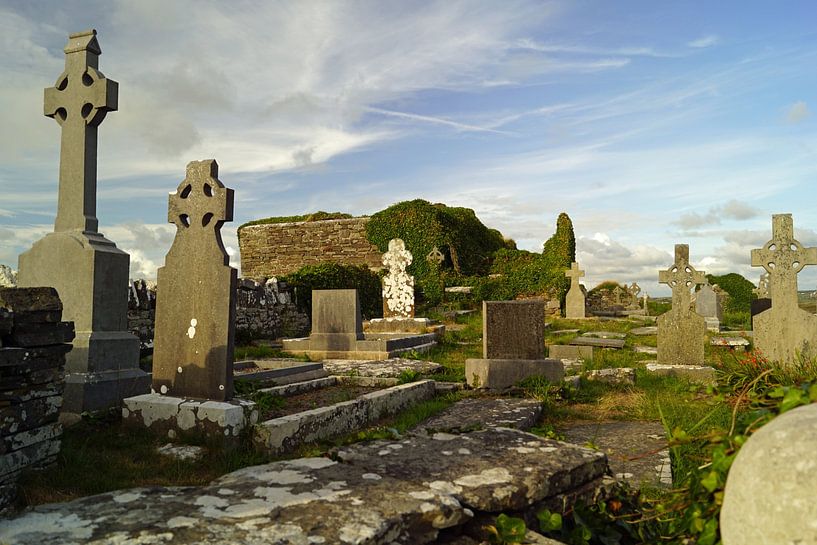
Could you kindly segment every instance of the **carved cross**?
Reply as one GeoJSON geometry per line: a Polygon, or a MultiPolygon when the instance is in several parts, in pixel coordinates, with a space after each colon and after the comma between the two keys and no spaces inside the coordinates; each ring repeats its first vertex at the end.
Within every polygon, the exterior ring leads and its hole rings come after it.
{"type": "Polygon", "coordinates": [[[426,257],[427,262],[432,265],[438,267],[441,265],[444,260],[444,256],[436,245],[429,253],[426,257]]]}
{"type": "Polygon", "coordinates": [[[570,289],[572,290],[573,288],[580,289],[579,283],[579,279],[585,276],[585,271],[580,270],[577,262],[572,262],[570,270],[565,271],[565,276],[571,278],[571,285],[570,289]]]}
{"type": "Polygon", "coordinates": [[[668,270],[659,272],[659,283],[667,284],[672,288],[673,310],[677,309],[681,312],[689,312],[691,300],[690,291],[697,285],[705,284],[706,280],[704,273],[695,270],[689,263],[689,249],[688,245],[682,244],[675,244],[675,262],[668,270]]]}
{"type": "Polygon", "coordinates": [[[187,165],[186,176],[178,187],[177,191],[169,195],[168,221],[177,225],[177,239],[192,246],[200,245],[204,249],[212,247],[211,238],[205,234],[211,231],[223,256],[224,264],[228,265],[229,259],[223,246],[220,229],[223,223],[233,219],[233,190],[225,187],[218,179],[218,166],[215,160],[192,161],[187,165]]]}
{"type": "Polygon", "coordinates": [[[389,240],[389,250],[383,255],[382,260],[383,264],[388,268],[390,274],[398,274],[405,271],[407,267],[412,261],[412,256],[410,252],[406,250],[404,241],[398,238],[389,240]]]}
{"type": "Polygon", "coordinates": [[[79,229],[93,233],[97,232],[98,222],[96,214],[97,162],[97,128],[109,111],[118,110],[118,83],[105,77],[97,69],[101,50],[97,41],[95,29],[70,35],[65,49],[65,69],[54,86],[44,90],[44,115],[55,119],[62,128],[61,142],[58,208],[54,231],[62,231],[79,229]]]}
{"type": "Polygon", "coordinates": [[[622,304],[621,297],[624,291],[621,287],[617,285],[613,291],[614,298],[614,302],[617,304],[622,304]]]}
{"type": "Polygon", "coordinates": [[[762,249],[752,249],[751,254],[751,265],[757,267],[763,267],[769,275],[769,288],[773,306],[777,304],[793,304],[796,308],[797,302],[797,274],[807,265],[817,265],[817,248],[805,248],[794,238],[793,221],[791,214],[777,214],[772,216],[772,239],[765,244],[762,249]]]}

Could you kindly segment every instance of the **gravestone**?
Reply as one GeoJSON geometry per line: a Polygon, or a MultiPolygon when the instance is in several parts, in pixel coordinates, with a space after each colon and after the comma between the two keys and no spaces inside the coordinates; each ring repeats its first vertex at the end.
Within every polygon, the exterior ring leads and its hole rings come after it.
{"type": "Polygon", "coordinates": [[[572,262],[571,267],[568,271],[565,271],[565,275],[571,279],[571,285],[566,297],[565,318],[586,318],[585,301],[585,295],[578,280],[585,275],[585,271],[580,270],[577,262],[572,262]]]}
{"type": "Polygon", "coordinates": [[[657,335],[658,365],[702,365],[704,361],[705,319],[691,310],[691,297],[690,290],[706,281],[704,273],[695,270],[689,263],[689,245],[676,244],[675,249],[675,262],[668,270],[659,272],[659,283],[668,284],[672,290],[672,309],[657,318],[658,333],[657,335]]]}
{"type": "Polygon", "coordinates": [[[757,298],[752,300],[750,310],[752,318],[756,315],[770,308],[771,308],[771,302],[769,286],[769,277],[768,273],[761,273],[758,285],[753,291],[757,298]]]}
{"type": "Polygon", "coordinates": [[[169,196],[168,221],[176,226],[176,237],[157,276],[156,317],[153,363],[153,389],[160,393],[174,396],[223,401],[231,399],[233,394],[233,357],[235,322],[235,301],[237,285],[237,271],[231,267],[221,237],[222,225],[233,218],[233,190],[225,187],[218,179],[218,166],[215,160],[189,162],[186,176],[175,192],[169,196]]]}
{"type": "Polygon", "coordinates": [[[108,112],[117,110],[118,84],[98,71],[98,57],[102,53],[93,30],[70,35],[65,49],[65,69],[53,87],[45,89],[44,114],[54,119],[61,126],[61,141],[58,208],[53,232],[36,242],[30,250],[20,255],[18,281],[20,287],[54,286],[63,302],[63,318],[74,323],[76,331],[73,348],[66,358],[66,384],[62,412],[76,414],[120,406],[122,398],[148,391],[151,378],[139,368],[139,340],[127,331],[127,295],[129,256],[99,233],[96,212],[97,175],[97,139],[98,127],[108,112]]]}
{"type": "Polygon", "coordinates": [[[639,285],[634,281],[627,289],[628,294],[630,298],[630,303],[628,307],[630,309],[636,309],[640,308],[639,301],[640,303],[639,294],[641,293],[641,289],[639,285]]]}
{"type": "Polygon", "coordinates": [[[426,260],[431,266],[439,268],[444,260],[444,256],[437,246],[434,246],[433,248],[426,257],[426,260]]]}
{"type": "Polygon", "coordinates": [[[721,298],[715,289],[706,282],[696,294],[695,303],[695,309],[696,313],[704,317],[708,329],[712,331],[720,331],[720,323],[723,318],[721,298]]]}
{"type": "Polygon", "coordinates": [[[312,350],[345,351],[355,350],[357,341],[364,339],[359,300],[357,290],[353,289],[340,289],[336,290],[312,290],[312,330],[309,338],[312,350]]]}
{"type": "Polygon", "coordinates": [[[388,272],[383,279],[382,295],[383,299],[383,314],[384,318],[410,319],[414,317],[414,277],[408,274],[406,268],[412,263],[412,255],[405,247],[403,239],[396,238],[389,241],[389,250],[382,256],[382,261],[388,272]]]}
{"type": "Polygon", "coordinates": [[[505,389],[529,377],[541,376],[553,382],[560,382],[564,375],[564,366],[560,359],[544,359],[544,324],[545,304],[540,300],[531,301],[483,301],[483,359],[467,359],[465,363],[466,380],[472,388],[505,389]]]}
{"type": "Polygon", "coordinates": [[[612,293],[614,298],[614,301],[616,305],[622,305],[622,298],[625,294],[625,290],[621,288],[622,287],[617,285],[614,289],[612,293]]]}
{"type": "Polygon", "coordinates": [[[754,345],[768,360],[786,365],[791,364],[799,357],[810,358],[817,354],[817,316],[798,308],[797,275],[806,265],[817,265],[817,248],[804,248],[794,237],[792,214],[777,214],[772,217],[772,238],[760,249],[753,249],[751,253],[751,265],[757,267],[763,267],[769,275],[769,287],[771,298],[771,308],[753,316],[754,345]]]}

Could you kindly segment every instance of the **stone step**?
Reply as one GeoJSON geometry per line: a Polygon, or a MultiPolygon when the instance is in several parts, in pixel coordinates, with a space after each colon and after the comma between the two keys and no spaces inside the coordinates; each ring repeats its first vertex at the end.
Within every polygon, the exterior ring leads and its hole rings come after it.
{"type": "Polygon", "coordinates": [[[583,337],[597,338],[606,339],[623,339],[627,336],[625,333],[606,331],[589,331],[591,332],[586,332],[581,335],[583,337]]]}
{"type": "Polygon", "coordinates": [[[577,337],[570,341],[569,345],[580,346],[592,346],[596,347],[620,349],[624,347],[626,341],[619,339],[604,339],[588,337],[577,337]]]}
{"type": "Polygon", "coordinates": [[[657,335],[658,330],[657,326],[643,326],[645,327],[640,327],[632,329],[627,333],[632,334],[630,335],[640,336],[657,335]]]}

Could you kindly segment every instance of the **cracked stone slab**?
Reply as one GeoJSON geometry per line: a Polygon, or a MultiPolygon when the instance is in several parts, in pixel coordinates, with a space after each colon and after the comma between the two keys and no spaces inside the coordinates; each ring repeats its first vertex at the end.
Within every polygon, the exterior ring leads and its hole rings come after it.
{"type": "Polygon", "coordinates": [[[433,362],[400,358],[392,358],[384,360],[345,360],[331,359],[323,360],[324,369],[333,375],[341,375],[354,374],[358,376],[375,377],[385,377],[398,378],[403,372],[410,371],[424,375],[428,375],[440,372],[444,367],[440,364],[433,362]]]}
{"type": "Polygon", "coordinates": [[[0,541],[20,545],[121,544],[246,544],[250,545],[365,544],[423,544],[435,541],[439,530],[465,523],[472,515],[446,492],[431,489],[422,483],[400,482],[370,469],[342,464],[323,458],[304,458],[245,468],[226,475],[203,487],[157,487],[122,490],[79,499],[66,503],[40,506],[0,525],[0,541]]]}
{"type": "Polygon", "coordinates": [[[522,431],[504,428],[490,428],[486,430],[458,435],[439,433],[429,436],[414,435],[401,441],[378,441],[341,448],[335,451],[336,457],[340,460],[375,473],[392,477],[402,481],[422,484],[430,492],[446,492],[452,494],[465,506],[479,511],[500,512],[525,509],[537,502],[577,489],[601,479],[607,470],[606,454],[591,449],[547,439],[522,431]]]}
{"type": "Polygon", "coordinates": [[[605,339],[624,339],[627,334],[619,332],[603,331],[591,331],[581,334],[582,337],[598,338],[605,339]]]}
{"type": "Polygon", "coordinates": [[[570,341],[569,345],[580,346],[592,346],[606,348],[622,349],[625,345],[625,341],[620,339],[587,337],[576,337],[570,341]]]}
{"type": "Polygon", "coordinates": [[[457,402],[440,413],[420,424],[414,431],[430,433],[437,432],[460,432],[491,427],[502,427],[529,430],[536,422],[542,413],[542,403],[536,400],[513,398],[501,398],[495,399],[464,399],[457,402]]]}

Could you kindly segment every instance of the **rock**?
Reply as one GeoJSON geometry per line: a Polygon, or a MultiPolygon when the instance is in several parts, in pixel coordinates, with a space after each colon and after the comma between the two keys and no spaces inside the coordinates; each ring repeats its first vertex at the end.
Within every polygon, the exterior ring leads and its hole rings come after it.
{"type": "Polygon", "coordinates": [[[387,378],[387,377],[398,378],[403,372],[414,372],[423,375],[430,375],[442,371],[444,366],[434,362],[401,358],[392,358],[383,360],[372,361],[368,360],[339,360],[331,359],[323,360],[324,369],[334,375],[355,374],[353,375],[387,378]]]}
{"type": "Polygon", "coordinates": [[[157,447],[157,452],[162,455],[170,457],[182,461],[196,461],[203,457],[206,451],[203,447],[192,445],[175,445],[171,443],[168,443],[158,448],[157,447]]]}
{"type": "Polygon", "coordinates": [[[817,460],[813,454],[817,449],[817,405],[807,405],[782,414],[755,432],[737,454],[728,475],[720,519],[723,545],[742,545],[755,543],[784,544],[817,544],[817,504],[814,500],[814,491],[817,487],[817,460]]]}
{"type": "Polygon", "coordinates": [[[542,402],[531,399],[505,398],[489,399],[464,399],[457,402],[440,413],[423,422],[414,432],[460,432],[491,427],[510,427],[522,430],[528,430],[535,424],[542,412],[542,402]]]}
{"type": "Polygon", "coordinates": [[[604,369],[592,370],[587,372],[585,376],[589,380],[611,384],[635,385],[636,377],[635,369],[631,368],[606,368],[604,369]]]}

